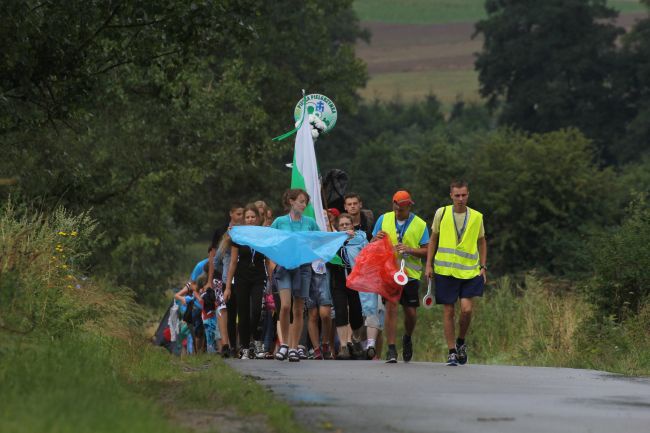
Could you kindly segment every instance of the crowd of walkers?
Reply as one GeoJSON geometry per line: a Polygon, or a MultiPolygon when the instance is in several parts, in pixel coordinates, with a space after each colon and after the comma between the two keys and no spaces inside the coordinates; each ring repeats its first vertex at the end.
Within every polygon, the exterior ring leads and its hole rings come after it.
{"type": "Polygon", "coordinates": [[[397,363],[397,338],[398,303],[389,301],[374,293],[351,290],[345,283],[355,265],[355,259],[368,244],[387,237],[394,247],[396,258],[403,264],[408,280],[404,285],[400,301],[404,314],[404,333],[401,338],[402,360],[409,363],[413,356],[412,336],[416,328],[421,282],[430,280],[434,283],[436,303],[443,304],[444,335],[449,349],[447,365],[465,364],[468,360],[465,339],[471,320],[473,298],[482,295],[486,277],[486,247],[482,214],[466,206],[469,194],[467,182],[455,181],[449,186],[452,204],[438,208],[430,226],[411,211],[414,203],[408,190],[397,191],[392,198],[392,210],[375,219],[372,212],[363,208],[362,198],[353,192],[344,196],[343,209],[331,208],[327,210],[327,230],[347,233],[348,238],[330,262],[316,261],[291,269],[278,265],[255,249],[235,243],[230,237],[230,229],[237,225],[269,226],[278,230],[296,232],[321,230],[315,219],[304,214],[311,197],[302,189],[290,189],[283,194],[284,214],[274,219],[272,210],[262,201],[231,205],[228,223],[215,231],[205,259],[197,263],[184,287],[176,293],[169,321],[176,352],[194,353],[204,351],[242,359],[273,359],[294,362],[310,359],[321,360],[378,360],[385,344],[385,362],[397,363]],[[455,305],[460,299],[460,314],[458,335],[455,328],[455,305]]]}

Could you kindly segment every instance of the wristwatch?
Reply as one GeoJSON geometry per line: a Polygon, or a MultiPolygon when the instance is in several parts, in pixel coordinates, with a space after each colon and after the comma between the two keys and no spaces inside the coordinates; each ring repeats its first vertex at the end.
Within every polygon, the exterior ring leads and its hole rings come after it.
{"type": "Polygon", "coordinates": [[[479,270],[485,269],[486,271],[488,270],[487,266],[483,265],[480,265],[479,268],[479,270]]]}

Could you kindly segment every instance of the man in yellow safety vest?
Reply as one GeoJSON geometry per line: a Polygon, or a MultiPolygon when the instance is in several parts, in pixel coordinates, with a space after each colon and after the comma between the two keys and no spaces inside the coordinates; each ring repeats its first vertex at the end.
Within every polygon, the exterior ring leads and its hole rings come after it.
{"type": "Polygon", "coordinates": [[[469,195],[468,184],[463,181],[453,181],[450,186],[450,194],[453,204],[436,210],[432,226],[432,231],[427,250],[425,275],[429,278],[434,278],[436,303],[444,305],[443,315],[444,331],[449,350],[447,366],[463,365],[468,361],[465,339],[471,321],[472,311],[472,298],[483,295],[484,285],[487,280],[486,271],[487,249],[482,214],[467,206],[469,195]],[[455,340],[454,310],[456,301],[460,298],[459,335],[455,340]]]}
{"type": "MultiPolygon", "coordinates": [[[[421,218],[410,211],[414,203],[408,191],[401,190],[394,194],[392,203],[393,211],[385,213],[378,218],[373,231],[373,239],[381,239],[388,236],[394,246],[399,258],[404,260],[404,269],[408,277],[408,281],[404,287],[400,301],[404,310],[405,334],[402,339],[403,347],[402,355],[404,362],[410,362],[413,352],[411,337],[415,327],[417,308],[420,304],[418,295],[419,285],[422,273],[422,259],[426,257],[429,235],[426,224],[421,218]]],[[[384,328],[388,345],[386,363],[397,363],[396,340],[397,304],[386,300],[385,319],[385,324],[384,328]]]]}

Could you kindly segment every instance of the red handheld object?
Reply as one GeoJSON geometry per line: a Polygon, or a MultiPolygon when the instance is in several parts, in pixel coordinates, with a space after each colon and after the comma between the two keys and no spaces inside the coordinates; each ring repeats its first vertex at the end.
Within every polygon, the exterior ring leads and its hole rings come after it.
{"type": "Polygon", "coordinates": [[[408,282],[408,277],[406,273],[404,271],[405,264],[405,260],[403,259],[402,258],[399,271],[395,272],[395,273],[393,278],[396,283],[402,286],[406,285],[408,282]]]}
{"type": "Polygon", "coordinates": [[[433,307],[434,301],[432,294],[432,280],[428,278],[428,290],[422,301],[424,308],[429,309],[433,307]]]}

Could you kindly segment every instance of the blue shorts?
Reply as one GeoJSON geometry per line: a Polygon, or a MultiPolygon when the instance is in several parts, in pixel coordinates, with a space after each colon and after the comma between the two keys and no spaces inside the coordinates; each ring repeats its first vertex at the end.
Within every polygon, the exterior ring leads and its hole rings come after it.
{"type": "Polygon", "coordinates": [[[435,290],[435,299],[437,304],[454,304],[460,298],[466,298],[479,297],[483,295],[484,287],[484,281],[483,276],[479,275],[470,279],[459,279],[454,277],[434,274],[435,290]]]}
{"type": "Polygon", "coordinates": [[[299,266],[301,267],[294,269],[287,269],[281,266],[276,267],[273,275],[278,291],[286,290],[290,289],[293,297],[305,299],[309,297],[309,292],[311,281],[312,268],[310,263],[299,266]]]}
{"type": "Polygon", "coordinates": [[[309,297],[306,302],[307,309],[316,308],[322,306],[332,306],[333,304],[330,288],[330,283],[329,272],[326,271],[324,274],[319,274],[315,272],[312,272],[310,288],[309,293],[309,297]]]}

